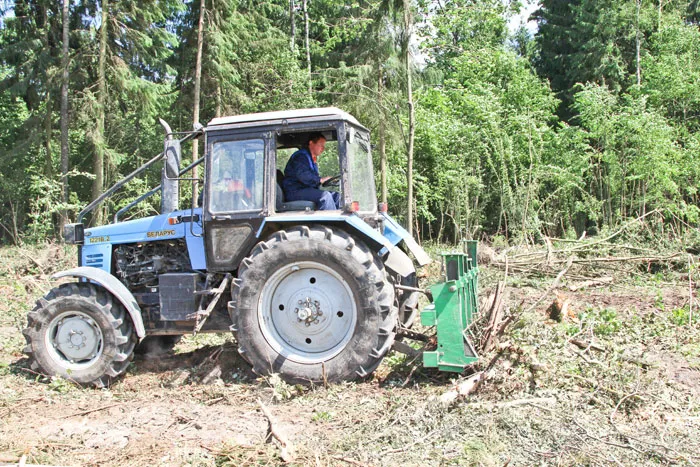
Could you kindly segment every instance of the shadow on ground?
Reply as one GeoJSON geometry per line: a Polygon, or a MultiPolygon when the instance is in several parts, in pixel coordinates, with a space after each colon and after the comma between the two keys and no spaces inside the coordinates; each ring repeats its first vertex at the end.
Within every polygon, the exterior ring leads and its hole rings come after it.
{"type": "MultiPolygon", "coordinates": [[[[167,379],[173,378],[173,374],[181,374],[182,383],[188,380],[195,382],[211,383],[220,378],[224,383],[247,382],[255,381],[256,377],[249,364],[242,359],[238,353],[235,344],[227,343],[222,345],[206,345],[191,351],[177,353],[172,351],[150,354],[136,354],[127,371],[126,378],[151,375],[156,376],[162,376],[167,379]]],[[[8,365],[9,373],[20,376],[29,381],[36,381],[47,382],[51,377],[31,370],[28,357],[21,357],[8,365]]]]}

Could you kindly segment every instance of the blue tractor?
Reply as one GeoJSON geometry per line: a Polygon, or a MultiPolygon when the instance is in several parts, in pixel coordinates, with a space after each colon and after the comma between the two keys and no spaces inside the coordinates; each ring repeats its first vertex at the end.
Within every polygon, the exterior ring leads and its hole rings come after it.
{"type": "Polygon", "coordinates": [[[277,373],[290,382],[308,383],[348,380],[372,374],[394,343],[397,329],[409,327],[417,315],[418,292],[415,268],[428,264],[429,256],[377,201],[368,130],[353,117],[335,107],[262,113],[217,118],[178,139],[165,122],[165,151],[120,181],[80,212],[77,223],[65,226],[65,241],[78,245],[79,267],[55,275],[75,279],[51,290],[28,315],[25,351],[34,370],[71,379],[79,383],[105,386],[124,373],[135,352],[172,347],[183,334],[233,331],[240,353],[258,375],[277,373]],[[311,201],[286,201],[280,184],[281,169],[312,132],[324,135],[328,144],[320,163],[322,175],[333,175],[343,208],[335,211],[318,211],[311,201]],[[112,224],[84,228],[83,218],[125,184],[159,161],[164,161],[161,184],[115,214],[112,224]],[[196,165],[204,165],[199,208],[194,198],[190,206],[179,207],[179,182],[186,180],[196,186],[190,170],[196,165]],[[161,215],[119,221],[130,208],[156,193],[161,193],[161,215]],[[195,138],[204,138],[205,154],[201,159],[181,169],[181,144],[195,138]]]}

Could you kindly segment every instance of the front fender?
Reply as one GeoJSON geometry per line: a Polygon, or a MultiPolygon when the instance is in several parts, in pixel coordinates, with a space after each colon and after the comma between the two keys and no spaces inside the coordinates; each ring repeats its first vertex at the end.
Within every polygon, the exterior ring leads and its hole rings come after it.
{"type": "Polygon", "coordinates": [[[141,341],[146,335],[140,308],[134,297],[124,284],[115,277],[101,269],[93,267],[79,267],[53,274],[52,279],[56,279],[64,277],[77,277],[89,280],[98,284],[111,293],[126,309],[132,320],[136,334],[141,341]]]}

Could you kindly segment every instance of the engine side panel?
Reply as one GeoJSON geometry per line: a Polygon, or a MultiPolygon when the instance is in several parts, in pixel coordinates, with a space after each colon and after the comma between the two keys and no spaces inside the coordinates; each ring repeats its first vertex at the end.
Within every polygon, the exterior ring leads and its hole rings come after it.
{"type": "Polygon", "coordinates": [[[111,273],[111,252],[113,246],[124,244],[151,243],[168,240],[185,239],[187,254],[190,260],[189,268],[197,270],[207,270],[207,265],[200,221],[201,217],[201,208],[195,209],[193,217],[190,210],[176,211],[171,213],[91,228],[85,231],[85,242],[81,249],[80,264],[98,268],[111,273]]]}

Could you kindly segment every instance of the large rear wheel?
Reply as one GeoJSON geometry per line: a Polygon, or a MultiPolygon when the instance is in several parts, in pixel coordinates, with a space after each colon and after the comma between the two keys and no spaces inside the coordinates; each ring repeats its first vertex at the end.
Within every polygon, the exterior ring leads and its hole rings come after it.
{"type": "Polygon", "coordinates": [[[23,333],[27,342],[24,352],[30,359],[31,369],[49,376],[59,376],[83,384],[92,384],[99,387],[107,386],[125,371],[131,359],[137,339],[131,322],[122,305],[105,290],[89,283],[68,283],[53,289],[43,298],[38,301],[36,306],[28,315],[28,324],[23,333]]]}
{"type": "Polygon", "coordinates": [[[376,368],[393,343],[397,312],[393,305],[394,293],[382,264],[366,246],[343,231],[315,226],[294,228],[276,233],[267,241],[259,243],[242,263],[232,289],[232,301],[229,305],[234,331],[239,344],[239,351],[258,374],[280,373],[287,381],[307,383],[348,380],[366,376],[376,368]]]}

